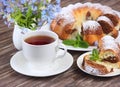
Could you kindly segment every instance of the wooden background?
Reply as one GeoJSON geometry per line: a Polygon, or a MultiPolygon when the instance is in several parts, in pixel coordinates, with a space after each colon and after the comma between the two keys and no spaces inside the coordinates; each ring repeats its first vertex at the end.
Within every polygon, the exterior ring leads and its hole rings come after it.
{"type": "MultiPolygon", "coordinates": [[[[76,64],[76,61],[78,57],[79,56],[84,52],[68,51],[73,55],[74,59],[74,63],[71,68],[67,71],[61,74],[55,76],[43,78],[38,78],[25,76],[18,73],[13,70],[10,66],[10,59],[17,51],[13,45],[12,40],[12,38],[13,28],[9,28],[2,22],[4,22],[0,17],[0,87],[120,87],[120,76],[118,76],[106,78],[97,77],[89,75],[85,73],[84,73],[80,70],[79,69],[76,64]]],[[[61,7],[66,6],[73,3],[73,4],[78,2],[82,2],[82,3],[90,1],[89,2],[101,3],[101,4],[109,6],[115,10],[120,11],[120,0],[62,0],[61,7]]]]}

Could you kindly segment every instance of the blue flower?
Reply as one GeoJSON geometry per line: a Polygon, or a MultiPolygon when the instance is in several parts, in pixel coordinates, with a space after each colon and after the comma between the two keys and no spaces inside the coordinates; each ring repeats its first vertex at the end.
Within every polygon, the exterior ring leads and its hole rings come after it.
{"type": "Polygon", "coordinates": [[[61,0],[56,0],[56,3],[59,4],[60,4],[61,0]]]}
{"type": "Polygon", "coordinates": [[[38,7],[34,5],[31,5],[31,7],[33,11],[37,11],[38,7]]]}
{"type": "Polygon", "coordinates": [[[22,4],[25,4],[26,2],[26,0],[20,0],[21,5],[22,4]]]}
{"type": "Polygon", "coordinates": [[[6,10],[7,13],[10,13],[14,11],[13,8],[9,7],[7,7],[6,10]]]}
{"type": "Polygon", "coordinates": [[[6,0],[1,0],[1,1],[5,7],[6,6],[8,5],[8,1],[6,0]]]}
{"type": "Polygon", "coordinates": [[[61,9],[60,4],[60,0],[56,0],[57,5],[56,3],[56,5],[50,4],[48,5],[46,9],[42,11],[42,18],[43,20],[47,20],[49,24],[54,17],[55,17],[55,13],[60,11],[61,9]]]}
{"type": "Polygon", "coordinates": [[[60,3],[61,0],[56,0],[56,3],[54,4],[50,3],[50,0],[0,0],[0,15],[4,16],[3,17],[4,20],[5,18],[5,25],[6,23],[9,27],[11,23],[16,22],[19,26],[33,29],[37,29],[35,28],[41,26],[45,23],[50,23],[53,18],[55,17],[55,13],[60,11],[61,10],[60,3]],[[30,26],[32,25],[34,24],[34,26],[30,26]]]}
{"type": "Polygon", "coordinates": [[[16,0],[11,0],[12,3],[15,3],[16,0]]]}
{"type": "Polygon", "coordinates": [[[32,0],[32,3],[34,3],[38,0],[32,0]]]}

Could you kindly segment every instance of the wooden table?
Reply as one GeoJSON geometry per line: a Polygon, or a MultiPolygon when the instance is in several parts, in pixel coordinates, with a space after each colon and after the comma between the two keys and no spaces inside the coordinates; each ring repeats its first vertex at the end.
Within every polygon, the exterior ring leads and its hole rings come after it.
{"type": "MultiPolygon", "coordinates": [[[[38,77],[40,78],[31,77],[22,75],[14,71],[10,66],[10,60],[13,55],[17,52],[18,52],[13,45],[12,40],[12,38],[13,28],[9,28],[5,25],[4,24],[2,19],[0,19],[0,87],[120,87],[120,76],[118,76],[106,78],[97,77],[89,75],[81,71],[77,66],[76,61],[79,56],[85,52],[78,51],[80,52],[72,51],[67,51],[71,53],[74,58],[74,62],[71,68],[65,72],[58,75],[44,78],[38,77]]],[[[107,5],[118,11],[120,11],[120,0],[62,0],[61,6],[66,6],[72,3],[81,2],[86,2],[88,1],[93,2],[97,2],[102,4],[107,5]]]]}

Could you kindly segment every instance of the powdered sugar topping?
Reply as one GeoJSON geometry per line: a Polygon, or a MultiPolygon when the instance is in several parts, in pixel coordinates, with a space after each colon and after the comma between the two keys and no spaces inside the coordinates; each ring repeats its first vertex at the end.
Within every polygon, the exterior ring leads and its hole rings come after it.
{"type": "MultiPolygon", "coordinates": [[[[120,13],[111,9],[109,6],[102,5],[98,3],[94,3],[88,2],[83,4],[81,3],[71,4],[66,7],[63,7],[61,11],[61,12],[56,15],[56,19],[57,23],[60,19],[63,19],[63,21],[61,25],[63,27],[68,24],[73,23],[77,20],[73,17],[75,17],[73,11],[74,13],[74,9],[82,8],[85,7],[94,8],[102,11],[103,14],[108,14],[106,13],[115,14],[113,15],[117,14],[119,17],[120,19],[120,13]]],[[[83,24],[84,29],[97,29],[98,26],[100,26],[99,23],[98,23],[94,21],[88,21],[84,23],[83,24]]],[[[102,16],[98,17],[97,21],[98,21],[102,20],[107,22],[108,23],[112,26],[113,26],[113,24],[111,20],[105,16],[102,16]]],[[[77,26],[80,26],[81,28],[81,25],[81,24],[77,26]]],[[[80,31],[82,30],[80,29],[82,28],[78,29],[80,31]]]]}
{"type": "Polygon", "coordinates": [[[106,22],[110,24],[108,25],[111,25],[113,28],[113,23],[112,22],[108,17],[104,16],[99,16],[101,17],[98,17],[97,21],[101,21],[101,20],[106,22]]]}
{"type": "Polygon", "coordinates": [[[83,23],[83,28],[86,32],[87,29],[91,30],[95,30],[99,28],[97,27],[101,25],[99,23],[95,21],[90,20],[83,23]]]}
{"type": "Polygon", "coordinates": [[[115,50],[113,51],[117,50],[118,52],[119,48],[116,42],[115,43],[115,39],[111,36],[105,35],[107,36],[105,36],[101,39],[103,42],[103,47],[105,50],[110,49],[115,50]]]}
{"type": "Polygon", "coordinates": [[[113,10],[117,15],[120,19],[120,12],[113,10]]]}
{"type": "Polygon", "coordinates": [[[76,20],[74,18],[72,8],[73,10],[73,5],[69,5],[68,7],[63,7],[61,12],[57,15],[57,21],[61,20],[59,19],[64,19],[64,21],[62,25],[62,26],[66,26],[64,25],[74,22],[76,20]]]}
{"type": "Polygon", "coordinates": [[[93,74],[98,75],[102,74],[98,69],[88,65],[85,65],[85,69],[87,73],[92,73],[93,74]]]}

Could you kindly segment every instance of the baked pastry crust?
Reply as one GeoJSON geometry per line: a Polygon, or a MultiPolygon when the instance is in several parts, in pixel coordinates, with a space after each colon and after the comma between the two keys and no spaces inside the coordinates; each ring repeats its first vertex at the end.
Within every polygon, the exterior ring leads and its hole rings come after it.
{"type": "Polygon", "coordinates": [[[105,66],[101,64],[96,63],[98,62],[92,61],[90,60],[90,56],[88,55],[86,55],[83,60],[83,64],[81,65],[83,65],[83,69],[90,73],[92,73],[98,75],[103,75],[113,71],[112,67],[111,69],[107,69],[106,66],[105,66]]]}
{"type": "Polygon", "coordinates": [[[82,26],[82,33],[83,39],[89,43],[90,45],[94,45],[94,43],[100,39],[100,38],[104,36],[104,34],[101,26],[98,22],[89,20],[89,21],[84,22],[82,26]]]}
{"type": "Polygon", "coordinates": [[[51,30],[58,34],[59,38],[63,40],[75,38],[77,34],[78,33],[83,36],[83,39],[87,41],[91,45],[93,45],[94,42],[98,40],[105,35],[110,35],[114,37],[115,39],[118,35],[118,31],[120,27],[120,15],[119,17],[120,13],[116,11],[115,11],[109,7],[107,6],[102,5],[98,3],[93,3],[87,2],[89,3],[83,3],[85,4],[79,3],[75,3],[77,4],[66,6],[68,7],[63,7],[61,12],[57,14],[54,20],[53,19],[50,26],[51,28],[51,30]],[[84,22],[88,21],[90,20],[95,21],[99,23],[100,23],[101,26],[104,34],[102,34],[99,38],[94,34],[90,34],[87,36],[87,33],[86,35],[82,34],[82,27],[84,22]],[[109,22],[107,21],[102,20],[98,20],[99,16],[100,18],[101,16],[105,16],[108,20],[109,18],[109,22]],[[89,37],[90,35],[93,40],[92,42],[91,39],[86,40],[86,37],[88,37],[89,37]],[[111,24],[108,23],[112,22],[111,23],[111,24]],[[104,27],[105,26],[107,27],[104,27]]]}
{"type": "Polygon", "coordinates": [[[104,36],[105,37],[101,38],[98,44],[98,46],[99,54],[98,54],[100,59],[98,60],[91,60],[90,57],[91,59],[91,54],[87,55],[84,57],[82,67],[83,65],[83,69],[90,73],[92,73],[98,75],[102,75],[107,74],[114,71],[114,69],[120,69],[120,49],[117,43],[116,43],[114,38],[110,36],[106,36],[108,35],[104,36]]]}
{"type": "Polygon", "coordinates": [[[101,40],[99,40],[98,46],[100,54],[100,57],[103,59],[108,57],[108,56],[111,56],[111,58],[109,57],[108,59],[109,63],[111,61],[115,62],[115,63],[120,61],[120,49],[118,44],[113,37],[109,36],[103,36],[105,37],[101,38],[101,40]],[[106,56],[104,56],[105,54],[106,56]],[[113,57],[113,58],[112,59],[112,57],[113,57]]]}

